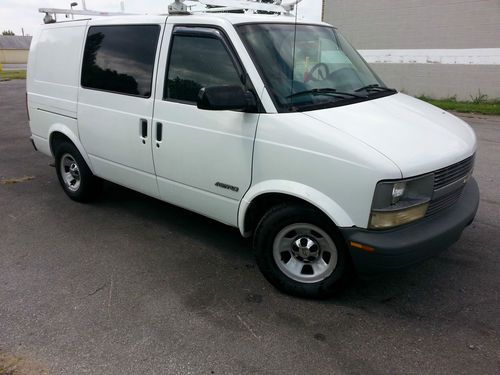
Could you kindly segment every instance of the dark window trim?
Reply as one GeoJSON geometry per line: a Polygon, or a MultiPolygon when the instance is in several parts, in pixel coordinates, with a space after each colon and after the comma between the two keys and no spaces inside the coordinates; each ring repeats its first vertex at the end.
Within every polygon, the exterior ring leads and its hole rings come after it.
{"type": "Polygon", "coordinates": [[[237,53],[235,48],[225,30],[217,25],[205,24],[175,24],[172,31],[169,43],[169,47],[167,61],[167,68],[165,72],[164,83],[162,98],[163,101],[186,104],[196,106],[196,102],[186,101],[169,98],[166,97],[166,92],[172,52],[173,40],[176,35],[193,36],[217,39],[221,41],[224,47],[228,53],[236,70],[239,74],[241,83],[244,87],[252,92],[256,98],[258,104],[257,107],[259,113],[265,113],[259,97],[242,62],[237,53]],[[217,33],[210,32],[211,29],[217,32],[217,33]]]}
{"type": "Polygon", "coordinates": [[[82,60],[81,66],[80,77],[80,88],[95,91],[108,93],[127,96],[140,98],[145,99],[150,99],[153,95],[153,83],[155,80],[154,71],[157,64],[158,57],[159,45],[163,38],[160,38],[160,34],[163,34],[161,28],[163,24],[156,24],[142,23],[140,24],[117,24],[95,25],[89,26],[87,30],[83,52],[81,60],[82,60]],[[152,67],[151,76],[150,92],[148,96],[144,95],[136,94],[125,93],[117,91],[103,89],[86,86],[84,86],[83,81],[83,64],[87,42],[88,36],[91,29],[97,27],[116,27],[118,26],[156,26],[158,30],[158,36],[155,49],[155,55],[152,67]]]}
{"type": "Polygon", "coordinates": [[[163,99],[163,101],[166,101],[181,104],[189,105],[191,106],[196,105],[196,103],[191,101],[183,100],[179,99],[175,99],[169,98],[171,99],[163,99]]]}

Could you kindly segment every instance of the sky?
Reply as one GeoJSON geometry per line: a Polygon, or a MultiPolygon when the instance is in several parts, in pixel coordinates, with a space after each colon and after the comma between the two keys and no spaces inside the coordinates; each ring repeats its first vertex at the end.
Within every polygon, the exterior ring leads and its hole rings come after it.
{"type": "MultiPolygon", "coordinates": [[[[17,35],[22,35],[22,27],[24,30],[25,34],[33,35],[36,28],[42,23],[43,15],[37,11],[40,8],[69,8],[72,0],[0,0],[0,32],[4,30],[11,30],[17,35]]],[[[168,4],[173,0],[125,0],[125,11],[133,13],[166,13],[168,4]]],[[[322,0],[303,0],[298,6],[300,18],[311,20],[320,20],[321,16],[322,0]]],[[[120,11],[120,0],[86,0],[86,5],[88,9],[104,11],[120,11]]],[[[81,0],[75,0],[80,4],[74,9],[81,9],[81,0]]]]}

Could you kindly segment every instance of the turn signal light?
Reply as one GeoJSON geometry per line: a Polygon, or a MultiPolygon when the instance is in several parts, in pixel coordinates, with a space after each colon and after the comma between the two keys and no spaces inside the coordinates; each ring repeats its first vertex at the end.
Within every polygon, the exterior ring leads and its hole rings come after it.
{"type": "Polygon", "coordinates": [[[352,241],[350,241],[351,248],[352,247],[358,248],[360,249],[369,252],[375,252],[375,249],[372,247],[359,243],[352,241]]]}
{"type": "Polygon", "coordinates": [[[400,225],[412,222],[425,216],[429,203],[425,203],[420,205],[396,211],[372,211],[370,219],[370,228],[375,229],[386,229],[394,227],[400,225]]]}

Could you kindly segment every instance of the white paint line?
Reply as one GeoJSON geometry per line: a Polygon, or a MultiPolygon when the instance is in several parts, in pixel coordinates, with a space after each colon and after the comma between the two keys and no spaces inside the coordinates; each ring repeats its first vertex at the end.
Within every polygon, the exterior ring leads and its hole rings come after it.
{"type": "Polygon", "coordinates": [[[371,50],[359,50],[360,54],[364,57],[367,62],[372,63],[410,64],[449,64],[472,65],[500,65],[500,48],[484,48],[482,49],[417,49],[371,50]]]}

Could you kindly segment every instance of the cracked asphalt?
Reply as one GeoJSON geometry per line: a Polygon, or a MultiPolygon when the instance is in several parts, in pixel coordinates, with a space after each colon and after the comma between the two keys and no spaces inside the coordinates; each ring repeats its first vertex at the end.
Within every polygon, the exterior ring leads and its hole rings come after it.
{"type": "Polygon", "coordinates": [[[28,139],[24,81],[0,82],[0,263],[0,372],[10,363],[17,368],[15,374],[404,374],[500,374],[500,245],[500,117],[465,117],[476,130],[480,145],[474,174],[479,183],[482,196],[477,218],[454,246],[432,259],[413,268],[372,280],[356,280],[350,288],[335,298],[327,301],[302,300],[279,293],[263,279],[254,262],[249,241],[240,238],[238,231],[195,214],[112,184],[106,184],[102,199],[93,204],[83,205],[70,201],[59,186],[50,158],[34,151],[28,139]]]}

